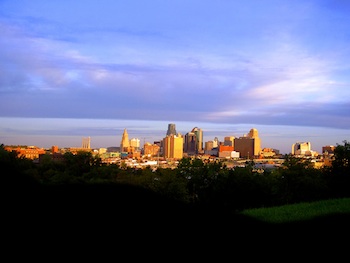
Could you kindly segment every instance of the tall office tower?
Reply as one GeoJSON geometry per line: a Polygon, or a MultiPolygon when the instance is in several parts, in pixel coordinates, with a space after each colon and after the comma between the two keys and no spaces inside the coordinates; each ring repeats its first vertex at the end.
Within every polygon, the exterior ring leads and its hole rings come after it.
{"type": "Polygon", "coordinates": [[[213,141],[209,141],[205,142],[205,151],[209,151],[213,149],[214,148],[213,145],[213,141]]]}
{"type": "Polygon", "coordinates": [[[219,140],[216,136],[213,140],[213,148],[217,148],[219,145],[219,140]]]}
{"type": "Polygon", "coordinates": [[[249,131],[248,136],[248,137],[253,138],[258,138],[258,133],[257,129],[253,128],[249,131]]]}
{"type": "Polygon", "coordinates": [[[140,150],[140,140],[138,138],[134,138],[130,140],[130,147],[137,151],[140,150]]]}
{"type": "Polygon", "coordinates": [[[166,134],[167,136],[172,135],[177,135],[175,124],[171,123],[172,124],[168,124],[168,129],[166,134]]]}
{"type": "Polygon", "coordinates": [[[128,134],[126,128],[125,128],[123,133],[122,138],[120,145],[120,152],[129,152],[130,145],[129,142],[128,134]]]}
{"type": "Polygon", "coordinates": [[[184,137],[184,144],[183,148],[184,152],[185,152],[190,155],[193,155],[197,153],[197,138],[195,133],[193,132],[188,132],[184,137]]]}
{"type": "Polygon", "coordinates": [[[91,143],[90,137],[86,137],[82,139],[82,148],[86,149],[90,149],[90,141],[91,143]]]}
{"type": "Polygon", "coordinates": [[[250,131],[248,136],[254,140],[254,149],[253,153],[255,157],[256,156],[260,155],[261,149],[261,140],[258,135],[258,130],[254,128],[253,127],[250,131]]]}
{"type": "Polygon", "coordinates": [[[183,158],[183,136],[180,134],[176,135],[170,134],[172,135],[166,136],[163,140],[163,154],[165,158],[170,158],[179,159],[183,158]]]}
{"type": "Polygon", "coordinates": [[[261,150],[261,141],[259,137],[258,138],[258,133],[257,129],[251,129],[248,135],[234,139],[234,150],[238,152],[239,152],[241,157],[250,159],[252,157],[257,156],[260,154],[261,150]]]}
{"type": "Polygon", "coordinates": [[[188,153],[189,154],[197,154],[201,152],[203,152],[203,134],[202,130],[197,127],[194,127],[191,132],[187,133],[184,138],[184,152],[188,153]]]}
{"type": "Polygon", "coordinates": [[[202,129],[198,128],[199,127],[194,127],[191,132],[193,132],[196,136],[196,153],[202,152],[203,150],[203,133],[202,129]]]}

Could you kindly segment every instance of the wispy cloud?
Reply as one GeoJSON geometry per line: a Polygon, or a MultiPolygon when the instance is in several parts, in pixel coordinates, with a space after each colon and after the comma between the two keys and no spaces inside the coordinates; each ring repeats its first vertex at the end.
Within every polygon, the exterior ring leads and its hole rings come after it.
{"type": "MultiPolygon", "coordinates": [[[[17,18],[13,15],[1,20],[0,31],[2,37],[0,41],[0,116],[127,119],[197,121],[223,123],[242,123],[302,125],[349,128],[350,118],[343,112],[349,109],[350,85],[348,60],[350,53],[342,39],[336,43],[337,50],[327,48],[334,42],[328,39],[320,46],[319,30],[311,27],[321,16],[323,8],[314,3],[305,6],[292,3],[277,5],[270,9],[262,8],[275,14],[254,11],[251,17],[247,16],[250,6],[254,3],[250,2],[245,6],[233,5],[243,13],[237,14],[223,11],[222,17],[214,14],[208,8],[199,15],[198,20],[187,18],[188,28],[184,22],[174,23],[174,17],[167,20],[165,14],[160,14],[166,25],[156,25],[156,21],[147,20],[147,26],[141,26],[143,21],[128,22],[126,18],[103,17],[109,24],[100,22],[95,25],[89,20],[85,26],[81,21],[75,25],[62,20],[55,14],[51,19],[33,14],[17,18]],[[287,12],[292,6],[301,11],[292,16],[287,12]],[[313,41],[305,33],[304,25],[316,37],[313,41]],[[207,31],[199,30],[203,25],[207,27],[207,31]]],[[[67,17],[67,21],[74,21],[74,17],[67,17]]],[[[181,17],[180,7],[176,6],[181,17]]],[[[169,10],[165,4],[162,9],[169,10]]],[[[337,25],[338,30],[345,29],[337,25]]]]}

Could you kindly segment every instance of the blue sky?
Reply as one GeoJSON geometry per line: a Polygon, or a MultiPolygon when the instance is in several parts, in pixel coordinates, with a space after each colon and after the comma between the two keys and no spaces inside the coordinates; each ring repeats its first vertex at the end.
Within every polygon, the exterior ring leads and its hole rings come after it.
{"type": "Polygon", "coordinates": [[[52,145],[67,146],[80,146],[82,137],[91,136],[93,148],[119,145],[123,129],[127,128],[129,136],[148,141],[158,140],[165,136],[168,123],[175,123],[178,131],[186,134],[195,126],[203,129],[205,140],[227,136],[240,136],[257,127],[264,147],[272,147],[288,153],[296,141],[310,141],[313,149],[320,152],[323,145],[334,145],[350,138],[350,1],[332,0],[297,0],[275,1],[271,0],[221,1],[194,0],[144,1],[93,0],[58,1],[34,0],[28,1],[0,0],[0,142],[6,144],[27,144],[48,147],[52,145]]]}

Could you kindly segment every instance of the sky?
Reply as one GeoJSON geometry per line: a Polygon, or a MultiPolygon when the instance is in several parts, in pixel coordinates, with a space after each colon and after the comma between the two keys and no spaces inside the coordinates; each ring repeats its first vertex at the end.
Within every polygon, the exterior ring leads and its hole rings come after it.
{"type": "Polygon", "coordinates": [[[213,140],[216,136],[221,141],[227,136],[243,137],[252,128],[258,129],[262,147],[274,148],[288,154],[294,142],[311,142],[312,150],[321,152],[322,146],[340,144],[350,139],[350,0],[248,0],[242,1],[220,0],[153,0],[147,1],[97,0],[0,0],[0,143],[7,145],[35,145],[46,148],[56,144],[60,147],[81,146],[83,137],[90,137],[92,147],[119,146],[123,131],[126,127],[130,138],[139,138],[140,142],[160,140],[166,135],[168,124],[175,123],[178,132],[184,134],[196,127],[203,129],[204,141],[213,140]]]}

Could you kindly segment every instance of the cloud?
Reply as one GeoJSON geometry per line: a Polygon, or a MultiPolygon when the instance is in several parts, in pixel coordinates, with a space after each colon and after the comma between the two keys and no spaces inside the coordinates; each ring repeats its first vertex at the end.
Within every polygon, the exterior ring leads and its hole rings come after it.
{"type": "MultiPolygon", "coordinates": [[[[128,47],[124,41],[114,44],[97,46],[91,49],[87,33],[81,38],[76,37],[74,42],[69,38],[50,37],[40,34],[31,34],[13,25],[2,23],[0,27],[1,33],[4,37],[0,41],[0,49],[7,52],[0,52],[0,103],[1,116],[84,118],[146,119],[155,120],[204,121],[230,123],[243,123],[330,126],[348,128],[349,118],[342,113],[348,109],[347,99],[350,95],[348,79],[344,78],[340,81],[335,75],[348,68],[338,65],[339,57],[331,53],[318,54],[307,47],[301,46],[301,42],[291,34],[296,26],[291,23],[284,27],[275,27],[275,39],[267,29],[257,38],[265,44],[260,48],[258,43],[252,41],[249,45],[243,47],[236,45],[230,46],[231,41],[222,45],[222,50],[211,47],[193,49],[202,45],[192,42],[185,50],[169,43],[169,39],[154,46],[149,46],[158,37],[162,38],[162,34],[154,34],[154,40],[136,44],[136,39],[143,39],[144,35],[128,29],[121,33],[134,39],[128,47]],[[112,55],[105,60],[104,52],[112,55]]],[[[116,40],[119,32],[111,39],[116,40]]],[[[99,42],[94,38],[93,43],[99,42]]]]}

